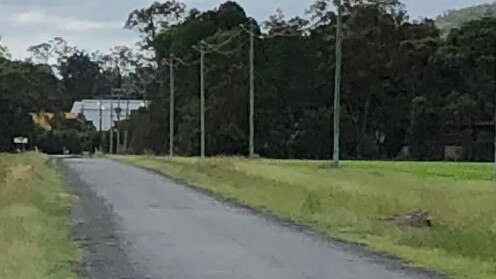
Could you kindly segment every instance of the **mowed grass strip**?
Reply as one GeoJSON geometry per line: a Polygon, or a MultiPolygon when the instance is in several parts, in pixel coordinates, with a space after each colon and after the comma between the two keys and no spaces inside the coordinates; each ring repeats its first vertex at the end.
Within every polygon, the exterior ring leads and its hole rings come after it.
{"type": "Polygon", "coordinates": [[[72,271],[72,263],[80,259],[80,254],[75,244],[71,241],[70,232],[69,212],[71,197],[64,192],[63,186],[56,172],[47,165],[45,156],[35,153],[27,153],[22,155],[0,154],[0,278],[11,279],[31,279],[36,278],[65,279],[76,278],[72,271]]]}
{"type": "Polygon", "coordinates": [[[496,279],[496,183],[491,181],[491,164],[425,163],[401,162],[345,162],[340,170],[331,168],[328,162],[261,160],[250,160],[239,158],[213,158],[202,161],[194,158],[178,158],[174,159],[145,156],[122,156],[117,159],[143,167],[157,170],[169,176],[181,179],[191,184],[214,191],[224,197],[234,198],[240,202],[269,211],[275,214],[310,226],[315,229],[345,240],[365,244],[377,250],[401,257],[412,264],[431,268],[459,278],[496,279]],[[393,224],[380,220],[386,217],[404,213],[415,209],[428,210],[433,216],[434,228],[427,229],[399,228],[393,224]]]}

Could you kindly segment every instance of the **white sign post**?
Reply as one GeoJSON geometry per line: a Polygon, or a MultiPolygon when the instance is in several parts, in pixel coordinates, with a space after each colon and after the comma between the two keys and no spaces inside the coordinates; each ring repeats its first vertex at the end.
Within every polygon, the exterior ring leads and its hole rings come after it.
{"type": "Polygon", "coordinates": [[[29,139],[26,137],[18,137],[14,138],[14,143],[17,144],[27,144],[29,143],[29,139]]]}
{"type": "Polygon", "coordinates": [[[19,148],[19,145],[23,146],[22,147],[23,152],[25,149],[25,145],[29,143],[29,141],[28,137],[15,137],[13,140],[14,144],[16,144],[18,145],[18,149],[20,152],[21,148],[19,148]]]}

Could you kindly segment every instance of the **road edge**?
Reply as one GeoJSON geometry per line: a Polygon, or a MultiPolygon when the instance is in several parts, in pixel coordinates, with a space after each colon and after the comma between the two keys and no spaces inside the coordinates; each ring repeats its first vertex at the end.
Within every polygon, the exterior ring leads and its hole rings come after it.
{"type": "Polygon", "coordinates": [[[430,270],[428,268],[420,266],[415,266],[414,263],[410,263],[399,257],[394,256],[387,253],[373,250],[373,248],[365,244],[347,241],[327,233],[319,231],[308,225],[302,224],[296,221],[286,217],[280,216],[268,210],[249,205],[235,198],[225,196],[212,190],[196,185],[189,183],[183,179],[170,176],[158,170],[151,168],[134,164],[114,158],[105,157],[104,159],[144,170],[172,181],[191,190],[209,197],[230,207],[239,208],[243,209],[254,215],[261,217],[269,221],[294,230],[305,235],[316,238],[336,246],[345,251],[351,252],[361,257],[368,258],[371,263],[382,265],[387,269],[393,271],[400,271],[406,274],[425,276],[432,279],[455,279],[438,271],[430,270]]]}
{"type": "Polygon", "coordinates": [[[75,171],[70,168],[64,160],[67,159],[79,158],[80,157],[61,158],[51,157],[50,160],[54,170],[60,175],[62,181],[67,188],[68,192],[75,197],[74,201],[71,206],[70,214],[70,218],[72,229],[72,236],[73,240],[83,252],[83,258],[81,262],[75,263],[73,268],[78,278],[142,278],[138,276],[131,259],[125,251],[127,245],[122,240],[118,234],[116,219],[111,207],[106,204],[104,200],[95,193],[80,177],[75,171]],[[92,214],[96,211],[99,214],[92,214]]]}

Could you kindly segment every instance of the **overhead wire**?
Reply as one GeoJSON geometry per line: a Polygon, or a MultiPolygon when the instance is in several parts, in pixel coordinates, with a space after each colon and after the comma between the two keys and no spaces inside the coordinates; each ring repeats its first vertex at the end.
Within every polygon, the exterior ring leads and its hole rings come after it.
{"type": "Polygon", "coordinates": [[[253,32],[253,31],[248,29],[245,24],[240,24],[240,28],[247,33],[257,37],[260,39],[274,38],[277,37],[296,37],[304,35],[306,31],[307,32],[312,30],[316,27],[320,26],[324,22],[322,21],[318,21],[316,22],[310,26],[306,27],[302,29],[294,30],[287,30],[287,29],[281,32],[277,32],[269,34],[264,34],[258,35],[253,32]],[[289,33],[289,32],[293,32],[294,33],[289,33]]]}

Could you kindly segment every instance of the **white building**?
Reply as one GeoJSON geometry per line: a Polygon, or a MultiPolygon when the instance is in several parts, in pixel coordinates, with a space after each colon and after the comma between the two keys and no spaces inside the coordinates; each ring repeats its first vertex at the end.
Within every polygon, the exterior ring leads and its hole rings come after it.
{"type": "Polygon", "coordinates": [[[91,121],[98,131],[100,128],[100,119],[101,117],[102,130],[106,131],[110,130],[111,124],[111,109],[113,106],[113,122],[115,123],[118,119],[123,120],[130,116],[132,111],[135,111],[146,106],[146,102],[143,100],[110,100],[107,99],[103,100],[84,100],[75,102],[72,108],[71,113],[78,115],[82,112],[88,121],[91,121]],[[120,116],[116,115],[120,107],[120,116]]]}

